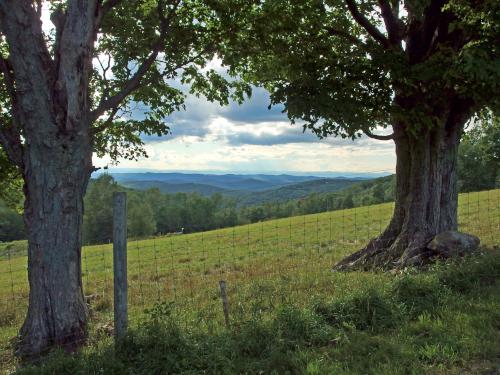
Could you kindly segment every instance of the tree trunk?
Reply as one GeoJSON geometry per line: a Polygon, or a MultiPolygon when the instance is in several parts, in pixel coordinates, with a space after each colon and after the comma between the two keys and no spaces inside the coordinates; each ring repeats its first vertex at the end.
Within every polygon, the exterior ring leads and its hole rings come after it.
{"type": "Polygon", "coordinates": [[[415,134],[407,131],[404,123],[393,125],[397,159],[396,174],[396,192],[394,213],[389,225],[381,235],[369,242],[366,247],[347,257],[334,266],[334,270],[367,269],[376,268],[389,269],[421,264],[429,260],[434,255],[426,249],[428,244],[436,234],[449,230],[457,230],[457,209],[458,201],[457,178],[457,155],[460,137],[467,116],[453,113],[439,125],[415,134]]]}
{"type": "Polygon", "coordinates": [[[91,113],[91,99],[89,95],[89,83],[92,70],[92,55],[100,15],[97,0],[71,0],[51,13],[51,20],[56,28],[51,49],[47,45],[40,18],[41,5],[29,0],[0,0],[0,29],[8,44],[9,60],[8,85],[12,106],[12,120],[13,142],[4,142],[11,159],[22,170],[25,184],[25,222],[28,234],[28,275],[30,288],[28,314],[20,332],[17,354],[27,357],[36,357],[56,344],[71,350],[85,339],[87,312],[83,296],[81,276],[81,247],[83,212],[83,199],[92,168],[91,122],[95,118],[91,113]]]}
{"type": "Polygon", "coordinates": [[[37,356],[53,346],[60,346],[70,350],[82,343],[86,336],[87,309],[84,300],[81,277],[81,247],[83,212],[83,198],[91,173],[91,151],[88,140],[84,137],[67,136],[60,134],[50,146],[44,143],[30,144],[26,151],[27,156],[24,176],[26,201],[25,206],[25,221],[28,232],[28,273],[30,289],[28,314],[20,332],[18,354],[27,357],[37,356]]]}

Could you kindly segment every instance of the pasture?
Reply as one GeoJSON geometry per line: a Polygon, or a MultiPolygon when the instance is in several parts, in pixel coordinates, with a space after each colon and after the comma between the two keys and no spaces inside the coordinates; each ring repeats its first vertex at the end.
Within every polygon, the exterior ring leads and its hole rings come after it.
{"type": "MultiPolygon", "coordinates": [[[[361,247],[384,228],[391,216],[393,204],[382,204],[282,219],[206,232],[128,241],[129,312],[131,328],[138,327],[146,318],[145,310],[150,310],[157,302],[165,302],[181,328],[196,327],[197,331],[212,335],[225,331],[218,280],[227,281],[231,322],[251,322],[257,314],[262,320],[273,319],[276,310],[285,303],[301,309],[329,297],[343,298],[358,290],[365,290],[367,285],[382,290],[394,275],[381,273],[362,273],[332,274],[330,268],[338,260],[361,247]]],[[[0,244],[0,365],[6,369],[13,366],[11,342],[24,318],[28,298],[26,242],[0,244]]],[[[106,339],[106,326],[112,324],[113,299],[112,244],[84,247],[82,257],[84,293],[88,301],[91,315],[90,343],[106,339]]],[[[459,200],[459,230],[480,236],[483,247],[491,248],[500,244],[500,189],[476,193],[461,194],[459,200]]],[[[499,305],[493,299],[488,306],[499,305]]]]}

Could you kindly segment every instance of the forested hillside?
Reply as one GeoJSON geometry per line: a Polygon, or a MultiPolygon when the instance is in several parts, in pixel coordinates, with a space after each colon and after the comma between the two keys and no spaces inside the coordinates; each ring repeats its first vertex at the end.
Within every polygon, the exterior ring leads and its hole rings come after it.
{"type": "MultiPolygon", "coordinates": [[[[148,181],[138,181],[139,176],[119,176],[119,180],[147,190],[141,191],[123,187],[111,175],[103,174],[91,182],[85,198],[84,237],[85,243],[100,243],[110,241],[112,221],[112,192],[127,189],[129,193],[129,233],[133,238],[179,231],[182,227],[187,232],[195,232],[273,219],[381,203],[394,200],[395,176],[388,176],[366,181],[358,181],[352,178],[317,179],[301,176],[274,176],[252,175],[245,179],[235,175],[224,175],[223,186],[240,186],[241,182],[249,179],[253,181],[255,186],[275,186],[264,191],[232,191],[220,186],[206,185],[212,193],[204,195],[188,190],[195,180],[217,185],[215,176],[206,175],[202,181],[200,175],[156,174],[177,182],[177,187],[184,186],[186,191],[166,193],[157,188],[149,189],[148,181]]],[[[500,187],[500,124],[496,118],[489,122],[478,124],[464,135],[459,156],[459,186],[461,192],[478,191],[500,187]]],[[[2,193],[4,201],[0,199],[0,242],[26,238],[20,213],[22,208],[20,184],[14,184],[2,193]]]]}

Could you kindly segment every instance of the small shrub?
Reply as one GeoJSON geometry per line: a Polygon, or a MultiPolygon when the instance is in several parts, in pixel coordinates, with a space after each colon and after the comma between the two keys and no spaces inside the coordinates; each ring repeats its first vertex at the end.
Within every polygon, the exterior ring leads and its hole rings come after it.
{"type": "Polygon", "coordinates": [[[319,345],[327,343],[331,337],[331,329],[322,322],[320,317],[311,311],[296,308],[288,306],[285,306],[278,309],[276,316],[273,322],[272,329],[286,347],[293,348],[304,345],[308,346],[313,345],[319,345]]]}

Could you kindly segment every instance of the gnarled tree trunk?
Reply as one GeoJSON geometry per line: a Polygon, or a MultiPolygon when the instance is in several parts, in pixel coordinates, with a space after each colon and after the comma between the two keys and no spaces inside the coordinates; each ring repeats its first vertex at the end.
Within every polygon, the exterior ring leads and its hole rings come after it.
{"type": "Polygon", "coordinates": [[[370,241],[366,247],[347,257],[334,266],[334,270],[366,269],[377,268],[388,269],[421,264],[427,261],[433,254],[428,251],[427,245],[436,234],[449,230],[457,230],[458,189],[457,184],[457,155],[460,138],[465,122],[469,118],[465,107],[460,109],[458,102],[441,116],[442,121],[432,128],[425,128],[418,132],[407,132],[408,126],[403,122],[393,125],[397,160],[395,206],[392,218],[388,226],[380,236],[370,241]]]}
{"type": "Polygon", "coordinates": [[[25,184],[25,219],[28,235],[28,275],[30,288],[28,314],[20,332],[17,353],[22,356],[36,357],[56,344],[70,349],[85,340],[87,312],[83,296],[81,276],[81,239],[83,215],[83,198],[92,168],[92,141],[91,126],[93,119],[89,94],[89,84],[92,67],[92,52],[98,24],[97,0],[69,0],[64,8],[52,13],[52,20],[56,27],[53,51],[49,51],[42,31],[40,17],[41,8],[36,8],[36,2],[28,0],[0,0],[0,28],[8,43],[9,55],[8,64],[3,60],[3,71],[12,103],[12,125],[5,127],[2,144],[11,159],[22,171],[25,184]]]}
{"type": "Polygon", "coordinates": [[[81,271],[81,247],[83,212],[83,198],[91,173],[91,153],[88,141],[74,135],[68,136],[59,134],[59,141],[49,146],[43,143],[31,144],[26,150],[27,155],[24,175],[25,181],[25,220],[28,233],[28,272],[30,289],[28,314],[20,332],[20,341],[17,349],[19,354],[29,357],[36,356],[53,346],[60,346],[70,350],[83,342],[86,337],[87,310],[82,290],[81,271]]]}

